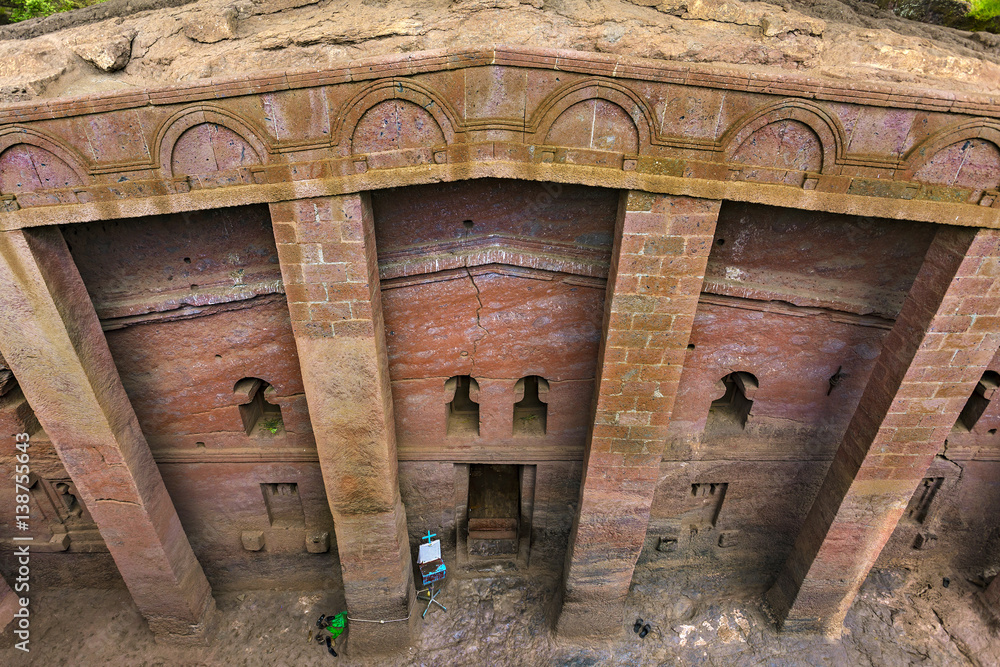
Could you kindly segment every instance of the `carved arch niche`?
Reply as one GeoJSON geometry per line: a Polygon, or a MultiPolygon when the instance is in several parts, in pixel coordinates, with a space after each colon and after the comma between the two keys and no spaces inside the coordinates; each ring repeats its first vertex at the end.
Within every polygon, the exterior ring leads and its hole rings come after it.
{"type": "Polygon", "coordinates": [[[914,172],[913,180],[924,183],[976,190],[996,189],[1000,183],[1000,149],[995,142],[980,138],[968,138],[950,144],[937,151],[914,172]]]}
{"type": "Polygon", "coordinates": [[[81,178],[69,164],[46,149],[31,144],[17,143],[0,152],[0,194],[14,195],[46,189],[71,187],[82,185],[81,178]]]}
{"type": "Polygon", "coordinates": [[[387,99],[375,104],[363,114],[354,129],[351,142],[351,153],[356,154],[374,153],[397,150],[438,146],[447,143],[441,127],[432,115],[418,104],[404,99],[387,99]]]}
{"type": "Polygon", "coordinates": [[[748,165],[740,170],[740,180],[781,183],[792,185],[802,185],[804,172],[820,173],[823,166],[823,145],[818,135],[809,125],[795,119],[784,119],[771,122],[753,131],[739,144],[729,159],[730,164],[748,165]]]}
{"type": "Polygon", "coordinates": [[[186,129],[178,138],[171,153],[171,170],[174,175],[190,175],[229,171],[244,167],[262,164],[262,160],[256,149],[244,138],[231,129],[218,123],[203,122],[186,129]]]}
{"type": "Polygon", "coordinates": [[[636,154],[639,150],[639,132],[634,121],[624,109],[616,103],[600,98],[591,98],[573,104],[564,110],[556,119],[547,132],[544,143],[548,145],[562,146],[629,154],[636,154]]]}

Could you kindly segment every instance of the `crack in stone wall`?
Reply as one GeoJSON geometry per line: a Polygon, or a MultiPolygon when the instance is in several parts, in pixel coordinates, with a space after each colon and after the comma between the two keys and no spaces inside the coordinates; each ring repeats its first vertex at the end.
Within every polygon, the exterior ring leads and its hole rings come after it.
{"type": "Polygon", "coordinates": [[[478,306],[476,310],[476,326],[484,332],[482,336],[473,340],[473,348],[471,356],[472,364],[472,375],[475,376],[476,356],[479,343],[483,341],[486,336],[490,334],[489,330],[484,327],[481,322],[481,312],[483,308],[483,303],[481,299],[481,291],[475,280],[473,275],[466,265],[465,270],[475,290],[478,306]]]}

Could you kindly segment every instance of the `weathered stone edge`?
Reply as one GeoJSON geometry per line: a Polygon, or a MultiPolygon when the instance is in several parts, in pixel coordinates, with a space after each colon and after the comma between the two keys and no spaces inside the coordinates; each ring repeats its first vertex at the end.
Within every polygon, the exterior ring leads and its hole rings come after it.
{"type": "Polygon", "coordinates": [[[547,49],[497,45],[477,48],[443,49],[376,57],[346,62],[341,66],[328,69],[301,69],[205,79],[198,82],[151,88],[130,92],[107,93],[0,105],[0,124],[59,118],[155,105],[228,98],[265,92],[295,89],[453,69],[491,65],[504,65],[576,72],[622,79],[643,80],[719,89],[888,107],[968,114],[1000,118],[1000,104],[995,96],[895,84],[891,86],[865,82],[844,84],[799,74],[772,74],[707,64],[682,64],[624,56],[614,56],[560,49],[547,49]]]}

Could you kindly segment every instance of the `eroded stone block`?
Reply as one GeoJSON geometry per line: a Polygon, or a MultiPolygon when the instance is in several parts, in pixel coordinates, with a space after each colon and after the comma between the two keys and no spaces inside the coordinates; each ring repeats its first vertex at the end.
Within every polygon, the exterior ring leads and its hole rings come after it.
{"type": "Polygon", "coordinates": [[[315,532],[307,533],[306,538],[306,548],[309,553],[325,553],[329,551],[329,533],[325,531],[320,532],[315,532]]]}
{"type": "Polygon", "coordinates": [[[259,530],[254,531],[243,531],[241,535],[241,539],[244,549],[251,551],[259,551],[263,549],[265,545],[265,539],[264,532],[259,530]]]}
{"type": "Polygon", "coordinates": [[[205,43],[213,43],[236,37],[236,28],[238,15],[237,8],[229,7],[218,13],[203,11],[192,14],[185,19],[183,28],[185,36],[194,41],[205,43]]]}
{"type": "Polygon", "coordinates": [[[658,538],[656,549],[661,552],[670,553],[677,551],[678,541],[675,537],[662,536],[658,538]]]}
{"type": "Polygon", "coordinates": [[[741,531],[735,530],[730,530],[726,531],[722,531],[719,536],[718,545],[721,548],[729,548],[737,546],[739,533],[741,531]]]}
{"type": "Polygon", "coordinates": [[[131,30],[96,41],[81,43],[73,47],[76,54],[105,72],[113,72],[124,68],[128,63],[131,57],[132,41],[137,33],[131,30]]]}

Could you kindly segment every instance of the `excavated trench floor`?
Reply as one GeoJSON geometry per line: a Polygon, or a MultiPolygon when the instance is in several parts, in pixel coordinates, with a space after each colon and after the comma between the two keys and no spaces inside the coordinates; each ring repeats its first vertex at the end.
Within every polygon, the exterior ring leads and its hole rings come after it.
{"type": "Polygon", "coordinates": [[[436,666],[493,665],[530,666],[651,665],[1000,665],[1000,636],[983,621],[977,607],[978,585],[953,575],[946,589],[941,576],[908,579],[897,571],[876,571],[870,576],[847,617],[843,636],[838,640],[775,633],[754,600],[720,601],[709,595],[694,598],[686,581],[685,596],[659,584],[635,583],[628,600],[627,619],[641,616],[655,627],[644,640],[631,632],[631,620],[622,636],[596,644],[579,645],[554,639],[546,623],[546,607],[556,586],[554,578],[528,578],[500,571],[476,578],[452,579],[440,596],[449,611],[432,610],[424,620],[419,640],[407,652],[379,659],[351,657],[349,645],[336,659],[311,637],[317,615],[337,611],[335,597],[327,593],[261,591],[216,594],[222,629],[210,647],[190,648],[157,645],[125,590],[103,591],[86,590],[56,591],[35,594],[30,655],[12,648],[9,639],[0,652],[0,664],[11,665],[292,665],[436,666]]]}

